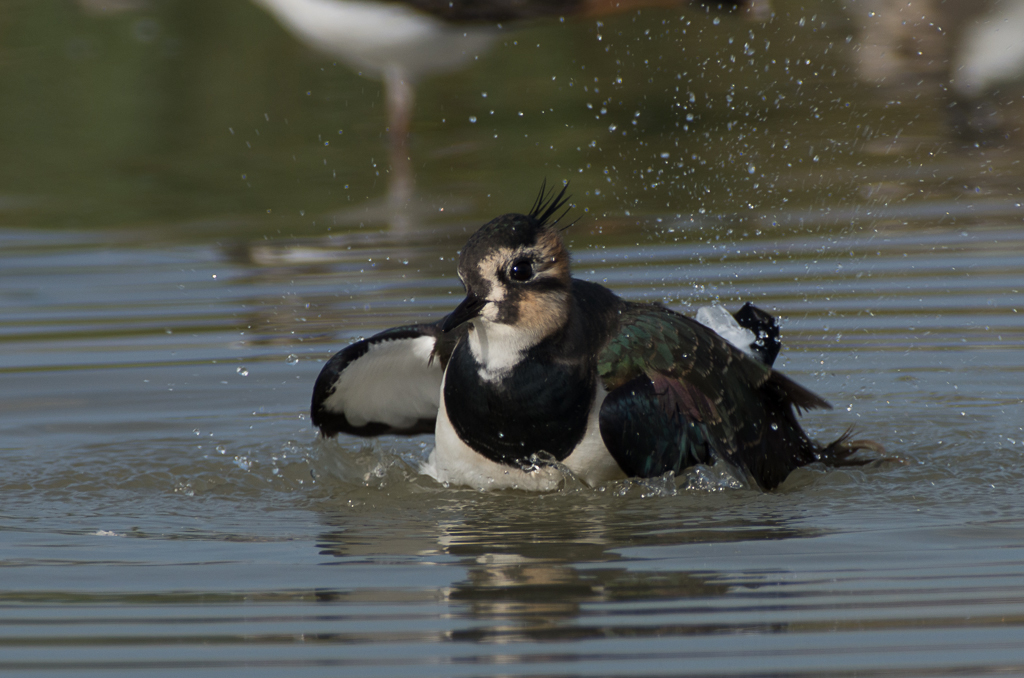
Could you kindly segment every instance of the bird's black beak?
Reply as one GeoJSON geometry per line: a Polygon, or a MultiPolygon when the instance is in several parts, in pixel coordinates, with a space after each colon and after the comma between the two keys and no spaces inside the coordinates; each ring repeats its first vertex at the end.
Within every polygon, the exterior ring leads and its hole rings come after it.
{"type": "Polygon", "coordinates": [[[466,297],[443,321],[441,327],[442,332],[447,332],[478,316],[488,301],[479,298],[470,291],[466,297]]]}

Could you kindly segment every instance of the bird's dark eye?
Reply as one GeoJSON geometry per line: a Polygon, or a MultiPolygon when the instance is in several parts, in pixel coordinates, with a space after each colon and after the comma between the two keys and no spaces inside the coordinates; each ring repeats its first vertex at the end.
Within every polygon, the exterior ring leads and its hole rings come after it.
{"type": "Polygon", "coordinates": [[[518,282],[525,282],[529,280],[533,277],[533,269],[530,260],[526,259],[517,259],[512,265],[509,270],[509,275],[512,280],[518,282]]]}

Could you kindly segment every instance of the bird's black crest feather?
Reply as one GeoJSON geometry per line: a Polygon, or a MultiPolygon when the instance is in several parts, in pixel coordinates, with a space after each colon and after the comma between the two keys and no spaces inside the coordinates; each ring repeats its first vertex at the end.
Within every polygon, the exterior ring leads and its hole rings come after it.
{"type": "Polygon", "coordinates": [[[548,192],[544,179],[539,193],[528,215],[539,222],[540,226],[554,226],[568,213],[568,209],[548,224],[548,220],[562,207],[570,200],[571,196],[565,196],[568,187],[567,183],[556,196],[554,187],[548,192]]]}

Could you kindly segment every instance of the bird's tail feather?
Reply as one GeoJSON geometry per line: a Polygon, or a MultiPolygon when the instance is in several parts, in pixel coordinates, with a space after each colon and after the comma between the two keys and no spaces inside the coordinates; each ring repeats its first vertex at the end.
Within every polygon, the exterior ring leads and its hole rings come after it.
{"type": "Polygon", "coordinates": [[[862,466],[886,457],[887,453],[884,446],[874,441],[862,439],[851,440],[854,428],[850,427],[839,438],[816,452],[817,459],[828,466],[834,467],[853,466],[862,466]],[[871,452],[871,455],[857,455],[857,453],[865,450],[871,452]]]}

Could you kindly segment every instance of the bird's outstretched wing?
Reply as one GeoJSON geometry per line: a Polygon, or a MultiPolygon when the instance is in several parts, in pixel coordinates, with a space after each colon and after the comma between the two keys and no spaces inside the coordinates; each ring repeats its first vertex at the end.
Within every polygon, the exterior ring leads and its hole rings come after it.
{"type": "Polygon", "coordinates": [[[763,489],[775,488],[794,468],[812,462],[819,447],[803,433],[792,410],[829,407],[827,402],[764,364],[736,349],[710,329],[664,307],[630,304],[621,312],[618,330],[604,347],[598,359],[598,372],[608,394],[602,405],[599,420],[602,437],[612,455],[627,474],[649,478],[670,471],[678,473],[691,465],[723,459],[763,489]]]}
{"type": "Polygon", "coordinates": [[[324,365],[315,383],[311,408],[312,420],[324,436],[332,436],[340,432],[363,436],[374,436],[387,433],[406,434],[433,432],[438,409],[444,367],[458,338],[458,332],[442,333],[439,322],[404,326],[390,329],[352,344],[336,354],[324,365]]]}

